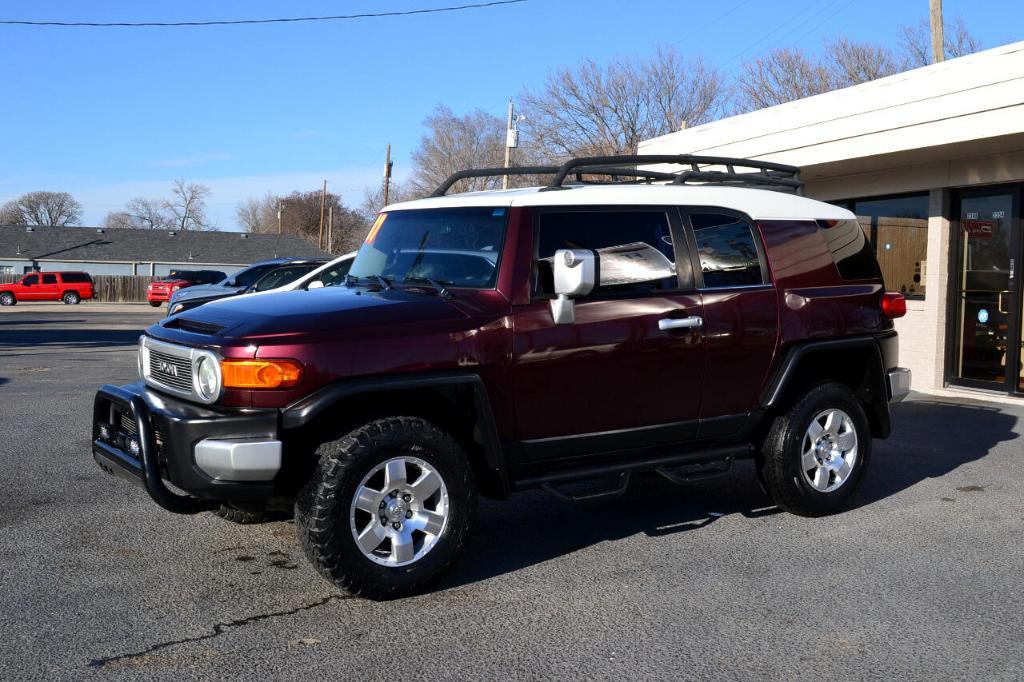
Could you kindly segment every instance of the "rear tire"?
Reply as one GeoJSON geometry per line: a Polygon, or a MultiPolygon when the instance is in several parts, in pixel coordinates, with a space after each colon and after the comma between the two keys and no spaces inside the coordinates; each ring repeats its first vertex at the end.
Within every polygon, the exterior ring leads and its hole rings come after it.
{"type": "Polygon", "coordinates": [[[152,307],[159,307],[161,306],[161,302],[155,301],[150,301],[149,304],[152,307]]]}
{"type": "Polygon", "coordinates": [[[452,566],[463,549],[476,514],[477,494],[473,473],[466,456],[454,439],[432,424],[418,417],[390,417],[364,424],[341,439],[320,445],[318,466],[294,503],[297,536],[313,566],[328,580],[347,593],[372,599],[389,599],[416,593],[434,582],[452,566]]]}
{"type": "Polygon", "coordinates": [[[17,304],[17,300],[13,293],[9,292],[2,292],[0,295],[0,305],[5,306],[13,306],[17,304]]]}
{"type": "Polygon", "coordinates": [[[868,421],[862,406],[850,389],[839,383],[822,383],[810,389],[783,415],[776,417],[764,442],[758,462],[758,472],[769,495],[780,508],[798,515],[815,517],[836,513],[846,508],[863,481],[871,456],[872,437],[868,421]]]}
{"type": "Polygon", "coordinates": [[[80,301],[80,297],[78,293],[71,291],[64,293],[62,299],[65,305],[77,305],[80,301]]]}

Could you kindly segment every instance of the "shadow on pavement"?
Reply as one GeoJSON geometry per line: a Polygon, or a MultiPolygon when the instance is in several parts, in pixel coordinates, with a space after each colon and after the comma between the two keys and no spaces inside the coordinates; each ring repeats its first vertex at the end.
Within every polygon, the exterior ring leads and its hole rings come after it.
{"type": "MultiPolygon", "coordinates": [[[[474,559],[462,562],[443,585],[449,587],[469,584],[554,559],[600,543],[622,539],[642,533],[652,538],[705,529],[720,518],[737,514],[753,520],[781,512],[760,489],[752,462],[738,462],[731,475],[699,484],[676,486],[656,476],[636,477],[628,493],[619,499],[566,505],[538,492],[524,493],[517,504],[483,502],[477,530],[465,555],[474,559]]],[[[865,506],[894,495],[926,479],[943,476],[963,465],[984,458],[996,444],[1021,437],[1017,431],[1018,415],[996,406],[912,399],[893,408],[894,432],[890,440],[874,442],[873,460],[864,485],[855,500],[855,507],[865,506]]]]}
{"type": "Polygon", "coordinates": [[[62,346],[78,348],[99,348],[113,346],[137,346],[139,336],[145,327],[135,330],[69,329],[28,330],[5,330],[0,336],[0,347],[31,347],[62,346]]]}

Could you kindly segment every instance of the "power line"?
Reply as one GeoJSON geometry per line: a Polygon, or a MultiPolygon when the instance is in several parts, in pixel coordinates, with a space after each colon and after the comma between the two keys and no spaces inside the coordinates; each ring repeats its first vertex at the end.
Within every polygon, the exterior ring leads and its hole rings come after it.
{"type": "Polygon", "coordinates": [[[423,9],[325,16],[258,19],[164,22],[79,22],[16,20],[0,20],[0,25],[78,27],[184,27],[209,26],[268,24],[323,21],[331,21],[404,16],[450,12],[522,3],[528,0],[495,0],[487,2],[423,9]]]}

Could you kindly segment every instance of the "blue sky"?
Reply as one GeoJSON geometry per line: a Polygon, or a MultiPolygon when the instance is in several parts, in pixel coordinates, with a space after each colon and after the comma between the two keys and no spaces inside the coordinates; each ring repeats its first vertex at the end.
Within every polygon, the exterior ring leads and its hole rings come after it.
{"type": "MultiPolygon", "coordinates": [[[[672,44],[734,73],[743,59],[774,47],[797,45],[813,51],[829,36],[839,32],[858,40],[895,44],[898,24],[914,23],[927,15],[928,0],[721,0],[712,3],[681,0],[530,0],[522,4],[433,15],[314,23],[186,28],[77,28],[0,26],[0,79],[7,95],[0,111],[0,202],[35,189],[70,191],[85,205],[85,224],[94,224],[135,196],[166,196],[173,178],[182,177],[211,186],[209,212],[221,229],[236,229],[234,207],[246,197],[318,187],[323,179],[350,204],[360,203],[363,188],[380,182],[385,143],[392,142],[398,177],[408,171],[408,156],[421,135],[420,121],[440,102],[460,113],[478,107],[503,117],[508,97],[542,83],[549,70],[590,57],[602,62],[620,55],[647,56],[657,44],[672,44]]],[[[298,0],[284,4],[255,0],[196,1],[56,0],[48,2],[9,0],[0,5],[0,18],[75,21],[170,21],[252,18],[368,12],[462,4],[452,0],[298,0]]],[[[947,17],[962,16],[987,48],[1024,38],[1024,3],[1019,0],[944,0],[947,17]]]]}

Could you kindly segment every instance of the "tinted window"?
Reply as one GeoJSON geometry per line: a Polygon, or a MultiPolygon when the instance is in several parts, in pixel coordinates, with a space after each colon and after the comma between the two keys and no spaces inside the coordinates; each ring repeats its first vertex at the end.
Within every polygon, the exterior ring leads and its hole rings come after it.
{"type": "Polygon", "coordinates": [[[500,207],[468,207],[397,211],[378,216],[351,266],[351,274],[358,277],[381,276],[399,281],[407,279],[429,278],[441,283],[460,287],[491,288],[496,280],[498,259],[503,244],[508,210],[500,207]]]}
{"type": "Polygon", "coordinates": [[[258,291],[264,291],[282,286],[292,282],[302,276],[315,269],[316,265],[296,265],[290,266],[280,267],[271,271],[262,278],[254,285],[253,290],[258,291]]]}
{"type": "Polygon", "coordinates": [[[828,220],[818,222],[827,242],[841,277],[848,280],[877,279],[882,276],[872,248],[859,222],[854,220],[828,220]]]}
{"type": "Polygon", "coordinates": [[[22,283],[25,285],[34,285],[38,283],[38,275],[30,275],[25,278],[22,283]]]}
{"type": "Polygon", "coordinates": [[[538,251],[537,294],[554,294],[551,260],[558,249],[590,249],[597,252],[600,259],[598,292],[641,292],[678,289],[678,283],[671,232],[667,217],[663,212],[647,211],[580,211],[576,212],[546,212],[541,215],[538,251]]]}
{"type": "Polygon", "coordinates": [[[694,231],[698,255],[706,288],[764,284],[764,280],[760,261],[751,228],[747,221],[738,217],[721,214],[691,214],[690,218],[694,231]]]}
{"type": "Polygon", "coordinates": [[[247,287],[253,284],[269,271],[279,265],[274,264],[265,264],[251,267],[242,271],[235,275],[235,281],[238,286],[247,287]]]}
{"type": "Polygon", "coordinates": [[[325,270],[315,278],[320,281],[326,286],[335,286],[344,283],[345,277],[348,273],[352,263],[352,259],[348,259],[337,264],[325,270]]]}
{"type": "Polygon", "coordinates": [[[62,279],[65,283],[87,283],[92,281],[90,276],[86,273],[80,272],[69,272],[60,274],[62,279]]]}
{"type": "Polygon", "coordinates": [[[57,284],[57,279],[56,275],[52,274],[44,274],[42,277],[42,284],[57,284]]]}
{"type": "Polygon", "coordinates": [[[927,249],[927,234],[929,210],[927,192],[903,196],[838,202],[854,212],[871,246],[887,289],[899,291],[909,298],[924,298],[927,249]]]}

